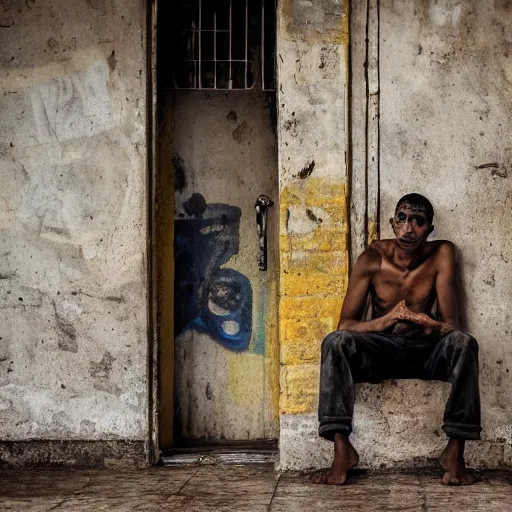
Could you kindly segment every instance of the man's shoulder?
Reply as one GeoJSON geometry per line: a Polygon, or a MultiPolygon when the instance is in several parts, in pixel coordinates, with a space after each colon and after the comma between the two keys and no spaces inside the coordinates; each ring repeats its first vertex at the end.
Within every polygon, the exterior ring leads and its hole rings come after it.
{"type": "Polygon", "coordinates": [[[376,272],[380,269],[382,258],[383,252],[382,247],[380,244],[381,241],[375,241],[359,256],[357,264],[360,268],[364,269],[365,273],[372,273],[376,272]]]}
{"type": "Polygon", "coordinates": [[[372,242],[367,250],[370,250],[379,255],[380,259],[383,256],[389,257],[392,255],[394,247],[394,239],[382,239],[380,240],[376,240],[372,242]]]}
{"type": "Polygon", "coordinates": [[[445,240],[436,240],[432,241],[426,242],[425,248],[429,256],[430,255],[436,255],[444,258],[448,257],[453,258],[455,254],[455,245],[451,241],[445,240]]]}

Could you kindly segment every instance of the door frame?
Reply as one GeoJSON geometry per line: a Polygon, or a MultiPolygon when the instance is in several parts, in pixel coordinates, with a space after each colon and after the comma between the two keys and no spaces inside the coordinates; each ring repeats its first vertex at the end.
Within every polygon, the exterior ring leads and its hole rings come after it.
{"type": "MultiPolygon", "coordinates": [[[[174,184],[175,169],[169,152],[160,150],[169,145],[172,137],[172,121],[169,117],[162,119],[162,114],[159,110],[158,81],[157,71],[158,65],[158,14],[159,0],[145,0],[146,16],[146,69],[147,168],[146,188],[147,192],[147,292],[148,348],[147,385],[148,401],[147,464],[156,464],[161,460],[162,452],[173,447],[174,435],[174,282],[174,184]]],[[[275,379],[279,382],[279,338],[277,337],[272,356],[277,367],[275,379]]],[[[276,306],[277,321],[279,321],[278,307],[276,306]]],[[[279,394],[271,399],[279,401],[279,394]]]]}
{"type": "Polygon", "coordinates": [[[156,464],[160,459],[162,450],[172,446],[173,438],[174,376],[174,338],[173,334],[174,292],[173,242],[174,238],[174,205],[172,201],[174,197],[174,174],[170,158],[160,158],[160,149],[170,136],[169,126],[159,120],[157,72],[158,0],[146,0],[146,5],[147,113],[147,183],[147,287],[148,349],[147,383],[148,403],[147,464],[156,464]],[[170,370],[162,373],[161,368],[165,364],[170,370]]]}

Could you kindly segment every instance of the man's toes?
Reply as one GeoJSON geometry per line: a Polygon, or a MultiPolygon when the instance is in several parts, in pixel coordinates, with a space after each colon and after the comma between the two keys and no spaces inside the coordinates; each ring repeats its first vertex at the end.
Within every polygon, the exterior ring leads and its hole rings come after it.
{"type": "Polygon", "coordinates": [[[442,484],[445,485],[450,485],[457,486],[461,485],[461,483],[459,479],[456,475],[454,475],[447,471],[443,476],[442,480],[442,484]]]}
{"type": "Polygon", "coordinates": [[[347,472],[343,472],[338,474],[334,475],[330,473],[327,476],[326,483],[330,485],[343,485],[346,483],[347,479],[347,472]]]}

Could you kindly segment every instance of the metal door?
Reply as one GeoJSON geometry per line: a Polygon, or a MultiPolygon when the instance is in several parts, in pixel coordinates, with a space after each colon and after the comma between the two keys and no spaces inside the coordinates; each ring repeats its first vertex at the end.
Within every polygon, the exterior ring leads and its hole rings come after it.
{"type": "Polygon", "coordinates": [[[277,340],[277,207],[269,207],[267,215],[267,270],[261,270],[260,240],[255,207],[257,198],[263,194],[277,203],[277,167],[271,96],[259,90],[221,92],[185,91],[167,92],[166,108],[172,109],[174,123],[171,150],[175,173],[175,444],[206,443],[277,438],[278,363],[277,340]]]}

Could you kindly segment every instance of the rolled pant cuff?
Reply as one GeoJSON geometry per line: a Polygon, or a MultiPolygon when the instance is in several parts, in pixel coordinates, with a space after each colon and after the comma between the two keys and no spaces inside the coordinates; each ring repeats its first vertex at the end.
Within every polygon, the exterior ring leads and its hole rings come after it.
{"type": "Polygon", "coordinates": [[[330,441],[334,441],[335,434],[338,433],[348,436],[352,431],[351,419],[347,417],[327,417],[320,420],[319,432],[319,436],[330,441]]]}
{"type": "Polygon", "coordinates": [[[470,425],[448,422],[444,422],[442,429],[446,433],[448,437],[454,438],[458,438],[468,440],[480,440],[480,433],[482,429],[479,425],[470,425]]]}

